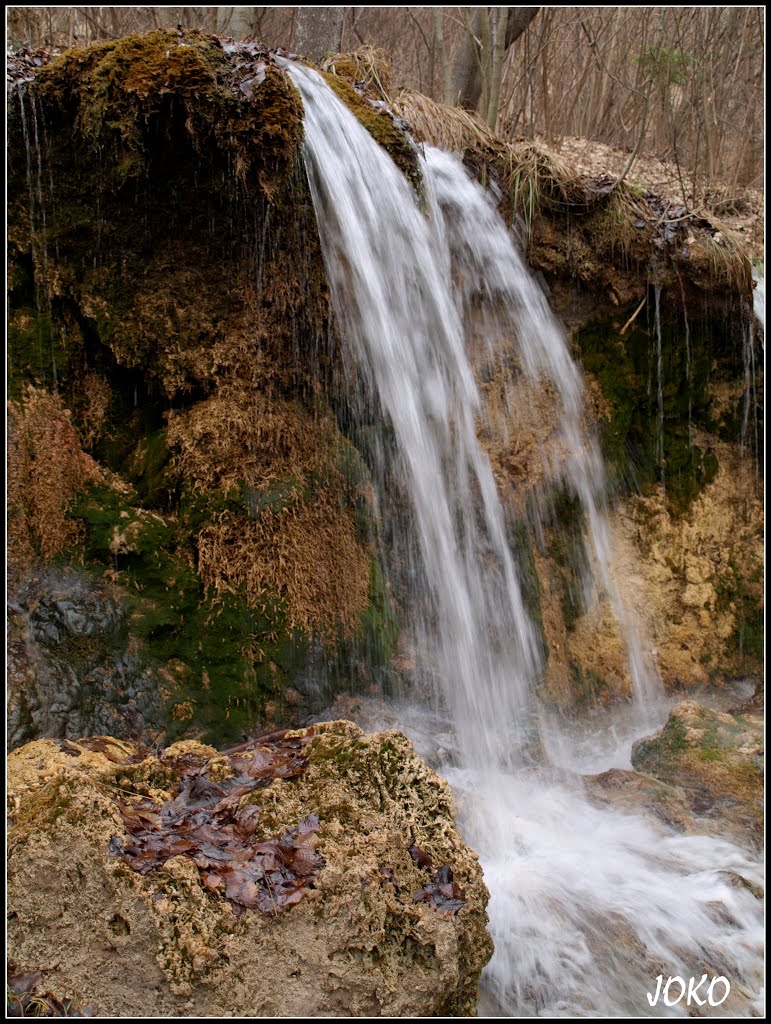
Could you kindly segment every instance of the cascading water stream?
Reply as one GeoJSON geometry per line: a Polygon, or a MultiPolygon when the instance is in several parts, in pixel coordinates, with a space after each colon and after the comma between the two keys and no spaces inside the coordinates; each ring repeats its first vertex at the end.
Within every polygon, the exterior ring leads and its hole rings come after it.
{"type": "MultiPolygon", "coordinates": [[[[393,443],[375,446],[409,500],[409,521],[392,523],[395,556],[412,588],[415,639],[431,668],[453,727],[458,755],[438,765],[454,787],[461,824],[481,858],[491,895],[489,915],[496,952],[484,976],[483,999],[490,1014],[662,1014],[645,1003],[659,973],[698,975],[701,963],[713,964],[753,994],[762,973],[762,915],[750,891],[730,884],[726,870],[758,882],[761,868],[739,849],[718,839],[665,835],[638,817],[593,806],[582,796],[581,781],[568,781],[525,757],[537,718],[531,690],[540,668],[537,640],[524,607],[491,466],[476,437],[481,398],[466,352],[471,310],[484,312],[474,323],[494,357],[505,337],[515,337],[521,372],[536,382],[546,380],[559,396],[560,441],[546,460],[552,476],[568,483],[583,505],[598,575],[626,627],[638,700],[656,691],[639,642],[612,583],[608,531],[602,507],[602,465],[597,446],[583,432],[583,384],[544,296],[528,275],[493,207],[456,159],[428,148],[424,156],[425,212],[403,175],[314,71],[285,62],[305,104],[305,158],[334,305],[349,359],[355,364],[374,414],[393,434],[393,443]]],[[[413,709],[405,726],[420,749],[436,718],[413,709]]],[[[387,476],[382,467],[373,467],[377,483],[387,476]]]]}
{"type": "Polygon", "coordinates": [[[358,124],[341,106],[334,105],[311,71],[293,67],[291,72],[302,89],[306,111],[307,169],[319,222],[325,259],[343,335],[364,379],[365,390],[377,402],[396,436],[398,472],[410,497],[418,545],[407,534],[398,542],[420,598],[417,632],[456,723],[465,762],[515,764],[517,750],[527,741],[529,683],[537,669],[536,641],[524,609],[490,465],[475,437],[480,398],[466,354],[464,333],[451,288],[449,260],[437,260],[437,239],[407,181],[358,124]]]}

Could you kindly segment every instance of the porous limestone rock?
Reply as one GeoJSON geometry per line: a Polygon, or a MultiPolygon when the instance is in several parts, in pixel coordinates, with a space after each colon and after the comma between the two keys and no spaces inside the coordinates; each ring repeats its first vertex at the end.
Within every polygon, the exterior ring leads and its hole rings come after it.
{"type": "Polygon", "coordinates": [[[97,1015],[144,1016],[474,1016],[479,975],[493,948],[485,927],[487,894],[478,860],[457,833],[449,787],[417,756],[407,738],[395,731],[367,736],[350,722],[333,722],[287,735],[305,737],[305,766],[294,778],[278,779],[241,797],[259,809],[258,843],[282,834],[313,813],[319,817],[317,852],[324,863],[300,901],[270,916],[238,906],[204,884],[201,871],[189,856],[176,855],[145,874],[138,874],[117,851],[126,830],[120,808],[135,795],[162,804],[180,783],[174,766],[209,757],[210,779],[227,777],[227,757],[192,741],[170,747],[160,756],[108,738],[79,742],[39,740],[13,751],[8,760],[9,825],[8,952],[20,970],[43,972],[47,989],[80,1005],[91,1005],[97,1015]],[[456,913],[413,898],[445,864],[463,894],[456,913]]]}

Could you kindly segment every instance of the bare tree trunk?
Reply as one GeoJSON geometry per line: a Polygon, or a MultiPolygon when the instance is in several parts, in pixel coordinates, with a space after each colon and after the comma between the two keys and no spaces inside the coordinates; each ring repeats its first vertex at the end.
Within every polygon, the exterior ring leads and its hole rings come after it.
{"type": "Polygon", "coordinates": [[[481,62],[479,53],[480,11],[476,8],[467,20],[464,35],[455,58],[451,76],[450,93],[450,103],[475,111],[481,94],[482,84],[480,70],[481,62]]]}
{"type": "Polygon", "coordinates": [[[341,46],[343,23],[346,7],[300,7],[298,9],[293,44],[294,49],[313,60],[320,61],[328,54],[338,52],[341,46]]]}
{"type": "MultiPolygon", "coordinates": [[[[483,70],[490,58],[489,49],[485,53],[482,41],[484,18],[482,8],[470,9],[466,30],[456,57],[451,78],[451,96],[453,104],[472,110],[477,110],[482,95],[484,84],[483,70]]],[[[541,8],[535,7],[513,7],[508,10],[503,38],[505,51],[522,35],[541,8]]]]}
{"type": "Polygon", "coordinates": [[[506,53],[505,32],[504,28],[507,24],[509,9],[505,7],[499,7],[496,12],[494,23],[491,60],[490,59],[489,90],[489,96],[487,104],[486,119],[490,128],[495,132],[497,125],[503,67],[506,53]]]}
{"type": "Polygon", "coordinates": [[[442,96],[444,103],[448,105],[452,105],[452,91],[451,72],[445,44],[442,22],[442,14],[438,8],[432,8],[434,32],[434,51],[438,53],[442,75],[442,96]]]}

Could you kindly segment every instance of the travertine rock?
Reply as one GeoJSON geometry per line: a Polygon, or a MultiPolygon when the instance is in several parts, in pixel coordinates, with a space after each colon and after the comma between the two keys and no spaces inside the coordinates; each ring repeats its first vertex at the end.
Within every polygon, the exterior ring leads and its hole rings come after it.
{"type": "MultiPolygon", "coordinates": [[[[125,834],[119,805],[133,793],[162,802],[175,790],[173,759],[210,757],[214,751],[199,744],[175,744],[161,761],[154,754],[139,761],[131,744],[103,740],[99,752],[68,741],[37,740],[11,753],[8,765],[10,815],[8,913],[9,955],[22,970],[42,970],[47,989],[107,1016],[430,1016],[474,1015],[479,975],[493,948],[485,929],[487,893],[478,859],[457,834],[449,788],[414,752],[408,740],[397,731],[367,736],[348,721],[318,725],[305,750],[307,765],[297,778],[278,780],[241,798],[260,808],[257,842],[281,834],[311,813],[319,816],[318,851],[325,863],[301,901],[271,917],[238,907],[205,886],[192,858],[178,855],[143,876],[107,848],[111,837],[125,834]],[[448,865],[463,893],[463,904],[454,915],[412,898],[441,865],[448,865]],[[417,845],[431,860],[431,868],[419,867],[408,850],[417,845]]],[[[213,758],[221,778],[228,774],[221,754],[213,758]]]]}

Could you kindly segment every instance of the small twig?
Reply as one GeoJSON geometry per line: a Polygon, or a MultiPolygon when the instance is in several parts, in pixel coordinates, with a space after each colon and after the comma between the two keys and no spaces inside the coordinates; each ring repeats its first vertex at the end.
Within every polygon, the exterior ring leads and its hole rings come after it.
{"type": "Polygon", "coordinates": [[[647,291],[644,295],[642,300],[633,314],[621,329],[619,333],[622,337],[631,324],[632,324],[644,307],[647,299],[647,291]]]}

